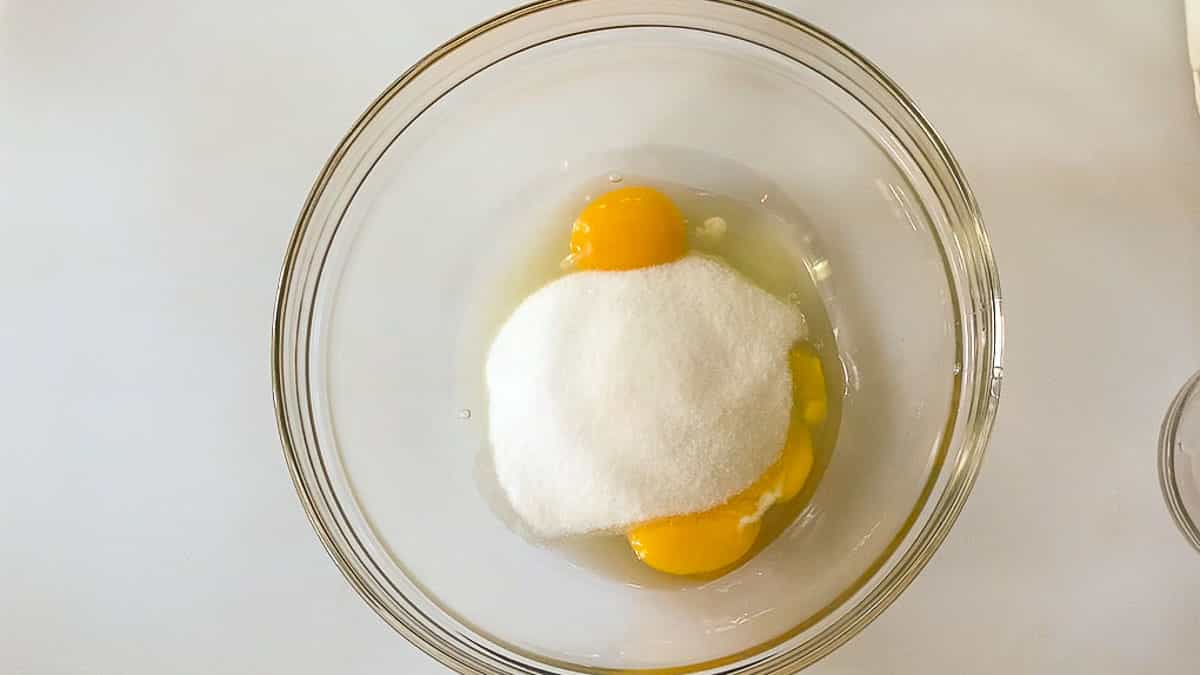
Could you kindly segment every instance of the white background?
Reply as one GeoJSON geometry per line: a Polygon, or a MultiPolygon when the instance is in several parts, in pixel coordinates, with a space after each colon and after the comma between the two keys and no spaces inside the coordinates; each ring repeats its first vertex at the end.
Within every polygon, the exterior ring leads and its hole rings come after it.
{"type": "MultiPolygon", "coordinates": [[[[275,281],[284,245],[313,177],[346,128],[376,94],[423,53],[460,30],[507,7],[506,0],[458,2],[181,2],[0,0],[0,618],[0,671],[7,673],[418,673],[440,669],[393,633],[357,598],[315,540],[294,495],[276,438],[268,380],[268,336],[275,281]]],[[[980,199],[1001,268],[1010,346],[999,422],[979,484],[954,532],[925,572],[881,619],[812,671],[819,675],[1194,672],[1200,671],[1200,556],[1188,549],[1165,513],[1156,480],[1153,451],[1160,417],[1175,389],[1200,363],[1200,133],[1186,62],[1182,5],[1175,1],[802,0],[779,3],[859,48],[909,91],[955,151],[980,199]]]]}

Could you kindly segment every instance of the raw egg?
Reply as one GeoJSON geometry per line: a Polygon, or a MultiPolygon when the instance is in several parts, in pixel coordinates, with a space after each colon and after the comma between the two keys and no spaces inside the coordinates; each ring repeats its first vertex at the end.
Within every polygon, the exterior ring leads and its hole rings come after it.
{"type": "Polygon", "coordinates": [[[572,229],[569,260],[577,268],[587,270],[629,270],[671,262],[683,256],[686,248],[684,220],[678,208],[665,194],[650,187],[632,186],[611,191],[600,196],[587,205],[577,218],[572,229]]]}
{"type": "Polygon", "coordinates": [[[792,376],[794,414],[798,413],[809,427],[815,430],[823,424],[827,416],[828,408],[825,379],[820,359],[815,350],[809,344],[799,344],[789,352],[789,363],[792,376]]]}
{"type": "MultiPolygon", "coordinates": [[[[793,407],[786,441],[779,458],[752,485],[717,507],[702,512],[656,519],[629,529],[627,540],[639,560],[655,569],[675,575],[694,575],[717,571],[736,563],[751,549],[761,529],[761,517],[772,505],[790,500],[801,491],[813,467],[812,433],[825,421],[827,406],[824,377],[819,359],[812,348],[801,343],[789,353],[789,365],[793,383],[793,407]]],[[[573,224],[568,261],[576,268],[587,270],[629,270],[672,262],[686,253],[685,223],[679,210],[667,196],[651,187],[633,186],[610,191],[588,204],[573,224]]]]}
{"type": "MultiPolygon", "coordinates": [[[[811,471],[814,460],[811,434],[803,412],[809,408],[806,400],[797,399],[794,404],[786,442],[779,459],[752,485],[723,504],[704,512],[658,519],[635,527],[626,534],[629,544],[639,559],[654,569],[677,575],[692,575],[713,572],[734,564],[749,551],[760,531],[762,516],[772,505],[789,501],[801,491],[811,471]]],[[[823,388],[819,394],[823,403],[825,395],[823,388]]],[[[793,379],[797,379],[796,369],[793,364],[793,379]]]]}

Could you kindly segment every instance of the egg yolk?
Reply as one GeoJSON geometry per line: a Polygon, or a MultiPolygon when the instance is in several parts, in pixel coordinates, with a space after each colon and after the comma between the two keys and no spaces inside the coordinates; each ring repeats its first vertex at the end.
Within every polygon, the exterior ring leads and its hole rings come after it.
{"type": "MultiPolygon", "coordinates": [[[[809,409],[825,409],[825,395],[822,378],[817,400],[797,397],[794,402],[787,438],[779,459],[750,486],[726,502],[705,512],[657,519],[628,530],[627,539],[635,554],[642,562],[659,571],[679,575],[692,575],[713,572],[734,564],[750,550],[761,529],[761,517],[769,506],[788,501],[800,493],[811,471],[814,459],[808,413],[809,409]]],[[[803,377],[796,364],[812,367],[812,362],[796,353],[812,353],[808,346],[799,346],[790,353],[794,390],[809,391],[811,383],[802,381],[803,377]]],[[[814,362],[819,378],[820,362],[814,362]]]]}
{"type": "Polygon", "coordinates": [[[827,408],[826,385],[820,360],[816,352],[810,345],[802,343],[793,348],[789,354],[789,364],[792,375],[794,412],[798,412],[810,429],[817,429],[823,424],[827,416],[827,408]]]}
{"type": "MultiPolygon", "coordinates": [[[[662,518],[638,525],[627,532],[628,542],[639,559],[654,569],[677,575],[703,574],[727,568],[747,554],[761,531],[761,515],[773,505],[793,499],[802,489],[813,467],[812,433],[826,420],[827,406],[824,376],[819,358],[811,347],[800,343],[788,355],[793,384],[793,408],[785,444],[778,459],[752,485],[719,506],[703,512],[662,518]]],[[[581,270],[630,270],[674,261],[685,255],[686,239],[683,217],[672,201],[660,191],[645,186],[632,186],[610,191],[591,202],[579,215],[572,228],[569,262],[581,270]]]]}
{"type": "Polygon", "coordinates": [[[577,268],[587,270],[630,270],[674,261],[684,255],[686,246],[685,226],[681,213],[668,197],[656,189],[642,186],[630,186],[605,193],[588,204],[576,219],[571,233],[569,261],[577,268]]]}

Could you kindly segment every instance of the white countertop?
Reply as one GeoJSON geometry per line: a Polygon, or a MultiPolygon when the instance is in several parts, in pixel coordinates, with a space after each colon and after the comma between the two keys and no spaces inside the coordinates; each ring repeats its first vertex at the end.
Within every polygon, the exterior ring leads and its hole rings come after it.
{"type": "MultiPolygon", "coordinates": [[[[275,431],[268,378],[269,320],[283,247],[314,175],[346,128],[382,88],[430,47],[510,4],[504,0],[429,3],[377,2],[9,2],[0,5],[0,275],[3,437],[0,449],[0,671],[17,674],[438,673],[440,669],[385,626],[345,583],[307,525],[287,476],[275,431]]],[[[953,149],[977,191],[1000,265],[1008,324],[1008,357],[999,421],[980,481],[959,523],[926,571],[881,619],[812,671],[818,675],[1076,673],[1192,674],[1200,667],[1200,558],[1174,529],[1160,498],[1153,458],[1159,421],[1173,392],[1200,363],[1200,126],[1191,89],[1181,1],[1077,0],[1043,3],[941,0],[779,2],[834,33],[875,61],[913,96],[953,149]]]]}

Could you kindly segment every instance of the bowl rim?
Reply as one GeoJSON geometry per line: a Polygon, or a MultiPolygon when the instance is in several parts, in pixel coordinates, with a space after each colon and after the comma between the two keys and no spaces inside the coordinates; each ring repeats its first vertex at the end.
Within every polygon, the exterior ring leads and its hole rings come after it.
{"type": "Polygon", "coordinates": [[[1195,519],[1198,514],[1191,514],[1184,502],[1179,486],[1176,470],[1177,433],[1185,412],[1192,405],[1200,404],[1200,370],[1186,380],[1172,400],[1161,426],[1158,442],[1158,469],[1160,484],[1166,505],[1176,525],[1185,539],[1200,553],[1200,526],[1195,519]]]}
{"type": "MultiPolygon", "coordinates": [[[[964,283],[971,292],[974,333],[970,344],[972,373],[955,372],[951,410],[929,478],[910,516],[876,561],[856,582],[816,615],[780,637],[718,660],[666,669],[623,671],[632,674],[702,672],[747,675],[794,672],[818,661],[859,633],[903,592],[939,548],[962,509],[978,475],[994,421],[1003,377],[1004,325],[997,268],[977,203],[957,161],[911,99],[884,73],[851,48],[820,29],[791,14],[753,0],[676,0],[748,12],[814,38],[862,70],[901,110],[907,121],[915,125],[935,167],[941,169],[961,208],[954,223],[955,233],[971,239],[972,257],[965,262],[967,282],[949,278],[952,288],[964,283]],[[888,566],[892,566],[847,613],[808,641],[765,659],[745,661],[748,657],[782,644],[855,598],[888,566]],[[945,461],[956,444],[958,449],[946,477],[945,461]],[[940,483],[940,499],[932,506],[927,503],[940,483]],[[957,443],[956,425],[961,421],[963,438],[957,443]],[[926,521],[917,532],[911,531],[924,514],[926,521]],[[902,545],[907,546],[902,556],[895,555],[902,545]],[[963,385],[965,379],[972,383],[969,392],[963,385]]],[[[568,5],[593,4],[602,0],[536,0],[475,25],[431,51],[388,86],[358,118],[328,159],[311,188],[288,243],[279,280],[273,318],[271,348],[272,388],[279,436],[292,480],[307,516],[328,554],[363,599],[390,625],[414,645],[445,666],[458,672],[503,675],[523,673],[614,672],[555,661],[505,645],[499,650],[470,636],[456,635],[452,641],[437,633],[446,629],[414,606],[397,616],[355,565],[355,552],[344,550],[341,541],[347,539],[340,522],[328,522],[320,502],[328,498],[307,476],[312,453],[307,447],[306,430],[290,413],[287,400],[293,375],[288,371],[288,347],[299,350],[302,345],[289,343],[288,312],[298,272],[297,264],[309,227],[334,173],[365,129],[395,96],[442,58],[478,37],[518,19],[568,5]],[[503,650],[536,660],[536,665],[518,662],[503,650]]],[[[957,337],[956,362],[964,362],[963,328],[957,337]]],[[[950,267],[942,237],[934,235],[945,265],[950,267]]],[[[958,297],[951,294],[956,318],[965,316],[958,297]]],[[[656,24],[668,28],[687,28],[679,25],[656,24]]]]}

